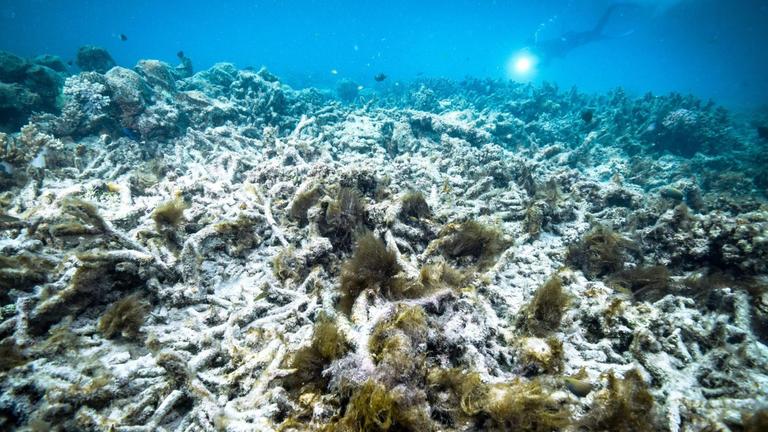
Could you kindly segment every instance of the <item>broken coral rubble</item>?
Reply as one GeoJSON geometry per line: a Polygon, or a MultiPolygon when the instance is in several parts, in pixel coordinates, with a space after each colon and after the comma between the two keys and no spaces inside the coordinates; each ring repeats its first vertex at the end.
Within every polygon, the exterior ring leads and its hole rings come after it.
{"type": "Polygon", "coordinates": [[[680,95],[632,99],[619,90],[600,97],[505,82],[424,80],[363,105],[364,92],[342,103],[325,90],[292,90],[267,71],[240,70],[226,63],[187,77],[161,61],[143,60],[134,68],[110,67],[102,54],[100,63],[64,80],[60,110],[32,116],[27,125],[1,134],[0,257],[0,425],[5,429],[230,431],[259,430],[522,430],[758,430],[768,404],[768,375],[766,267],[768,255],[764,145],[749,127],[730,118],[724,110],[680,95]]]}

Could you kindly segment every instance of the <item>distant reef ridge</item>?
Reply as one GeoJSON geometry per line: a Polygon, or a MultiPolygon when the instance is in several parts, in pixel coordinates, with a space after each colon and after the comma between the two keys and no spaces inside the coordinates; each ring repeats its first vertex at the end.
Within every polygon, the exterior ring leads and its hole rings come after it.
{"type": "Polygon", "coordinates": [[[179,51],[177,67],[158,60],[141,60],[131,69],[117,65],[106,50],[88,46],[77,52],[77,71],[53,55],[27,59],[0,52],[0,430],[153,431],[733,431],[765,431],[768,414],[768,114],[734,114],[716,104],[677,94],[630,97],[620,89],[593,96],[547,84],[535,85],[488,79],[398,81],[394,73],[369,87],[342,78],[335,89],[293,89],[267,70],[239,69],[225,62],[194,74],[191,60],[179,51]]]}

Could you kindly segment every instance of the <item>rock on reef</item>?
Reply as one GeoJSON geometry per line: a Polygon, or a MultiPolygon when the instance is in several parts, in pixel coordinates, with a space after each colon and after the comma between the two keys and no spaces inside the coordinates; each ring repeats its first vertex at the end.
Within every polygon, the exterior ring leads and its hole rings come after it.
{"type": "Polygon", "coordinates": [[[84,71],[92,71],[104,74],[110,69],[116,65],[112,57],[106,49],[95,46],[87,45],[79,48],[76,57],[76,63],[79,68],[84,71]]]}
{"type": "Polygon", "coordinates": [[[64,80],[62,73],[63,63],[59,64],[58,58],[53,56],[39,57],[30,61],[9,53],[0,51],[0,131],[14,131],[24,124],[33,112],[56,112],[59,107],[59,98],[64,80]]]}

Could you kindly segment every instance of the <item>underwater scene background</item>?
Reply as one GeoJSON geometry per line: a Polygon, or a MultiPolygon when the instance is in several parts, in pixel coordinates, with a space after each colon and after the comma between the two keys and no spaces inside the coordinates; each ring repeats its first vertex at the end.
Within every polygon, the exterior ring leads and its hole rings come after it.
{"type": "Polygon", "coordinates": [[[768,96],[768,60],[765,43],[768,38],[768,3],[758,0],[643,0],[623,3],[609,0],[477,1],[404,1],[286,0],[172,1],[3,0],[0,18],[0,38],[4,50],[29,58],[46,52],[72,61],[80,45],[104,46],[119,65],[133,65],[140,59],[150,58],[175,63],[178,50],[183,50],[201,71],[225,60],[241,68],[266,66],[293,87],[319,86],[332,87],[339,78],[349,78],[365,86],[377,88],[373,76],[382,72],[390,76],[383,86],[396,81],[410,81],[422,76],[462,79],[467,76],[520,79],[508,63],[532,38],[553,39],[567,32],[591,29],[611,5],[621,5],[605,29],[607,35],[619,36],[584,46],[577,52],[538,69],[525,79],[553,81],[565,89],[574,85],[583,91],[606,91],[620,86],[633,94],[679,92],[692,94],[731,106],[752,106],[763,104],[768,96]]]}
{"type": "Polygon", "coordinates": [[[0,1],[0,431],[592,431],[768,431],[768,50],[768,4],[762,1],[446,1],[442,2],[256,1],[0,1]]]}

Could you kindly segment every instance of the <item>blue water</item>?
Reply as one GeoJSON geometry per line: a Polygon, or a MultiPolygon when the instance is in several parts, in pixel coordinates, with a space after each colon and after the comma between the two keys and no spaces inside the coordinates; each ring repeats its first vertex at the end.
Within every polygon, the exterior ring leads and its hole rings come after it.
{"type": "Polygon", "coordinates": [[[141,58],[157,58],[176,65],[176,52],[183,49],[199,71],[223,60],[242,66],[265,66],[293,86],[333,86],[340,78],[349,78],[365,86],[376,86],[373,76],[382,71],[392,81],[413,79],[419,76],[438,76],[458,79],[468,76],[554,82],[563,87],[577,86],[582,91],[601,91],[620,86],[635,94],[676,92],[691,93],[735,108],[760,106],[768,101],[768,2],[755,0],[638,1],[612,16],[606,30],[618,34],[633,31],[629,36],[600,41],[573,50],[565,57],[537,67],[524,77],[510,71],[509,62],[536,33],[540,39],[555,38],[569,30],[590,29],[613,1],[489,1],[434,1],[250,0],[227,1],[73,0],[1,0],[0,5],[0,48],[27,57],[48,52],[72,60],[79,45],[90,44],[106,47],[120,65],[131,67],[141,58]]]}

